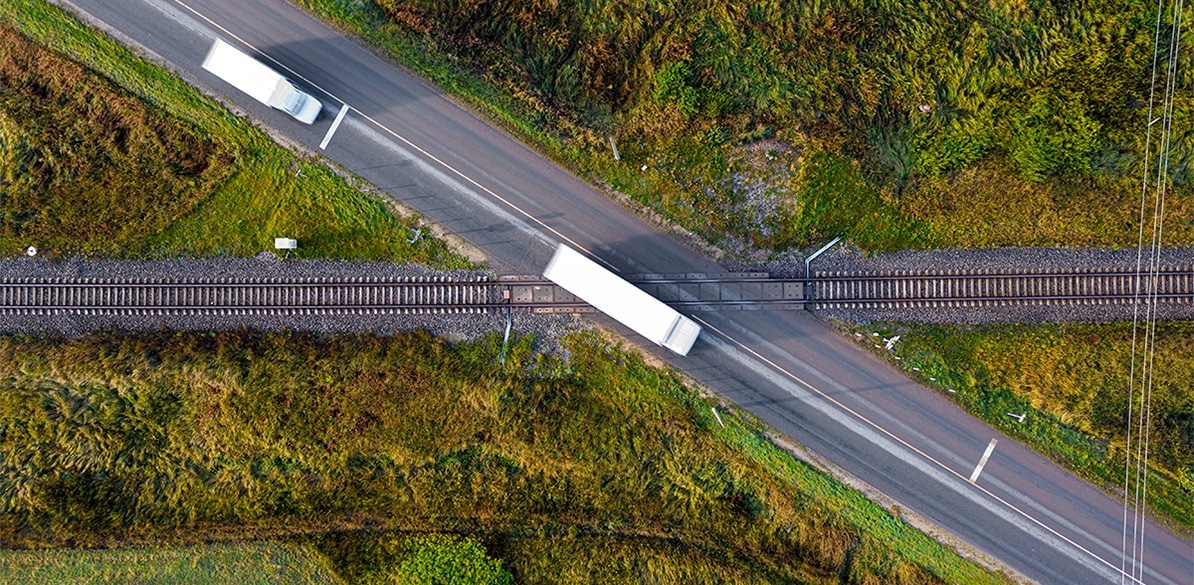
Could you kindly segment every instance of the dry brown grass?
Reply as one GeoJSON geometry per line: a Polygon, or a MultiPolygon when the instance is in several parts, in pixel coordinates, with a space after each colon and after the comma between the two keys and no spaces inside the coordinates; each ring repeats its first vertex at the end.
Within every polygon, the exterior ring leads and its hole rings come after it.
{"type": "MultiPolygon", "coordinates": [[[[1118,179],[1102,175],[1028,182],[1002,163],[988,161],[945,178],[923,179],[900,201],[900,210],[929,224],[940,241],[963,244],[970,247],[1031,246],[1103,246],[1120,247],[1135,244],[1138,235],[1140,208],[1140,183],[1130,178],[1118,179]]],[[[1184,244],[1194,240],[1194,198],[1189,187],[1183,186],[1168,197],[1164,233],[1167,243],[1184,244]]],[[[1151,198],[1148,212],[1151,219],[1151,198]]]]}
{"type": "Polygon", "coordinates": [[[211,193],[214,187],[228,176],[231,153],[189,125],[170,118],[73,61],[42,49],[8,27],[0,27],[0,169],[4,174],[4,188],[0,193],[0,253],[12,253],[16,248],[31,244],[50,249],[75,249],[83,253],[126,256],[144,252],[144,234],[159,232],[211,193]]]}

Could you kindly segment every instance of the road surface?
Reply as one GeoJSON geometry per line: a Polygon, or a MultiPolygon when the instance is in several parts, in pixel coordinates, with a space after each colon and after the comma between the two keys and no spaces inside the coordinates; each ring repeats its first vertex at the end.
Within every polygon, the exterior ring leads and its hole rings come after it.
{"type": "MultiPolygon", "coordinates": [[[[623,273],[719,272],[725,270],[706,257],[676,242],[573,176],[467,112],[437,90],[281,0],[55,0],[117,34],[212,93],[220,93],[279,134],[321,153],[482,249],[499,272],[539,273],[558,241],[580,248],[623,273]],[[216,35],[267,60],[312,90],[328,108],[313,126],[304,126],[240,93],[199,67],[216,35]]],[[[686,359],[655,353],[834,464],[1029,579],[1045,583],[1121,583],[1123,505],[954,406],[801,311],[744,311],[695,314],[707,330],[686,359]],[[968,481],[993,439],[998,441],[975,482],[968,481]]],[[[1150,523],[1146,529],[1144,582],[1187,585],[1194,582],[1194,551],[1189,543],[1150,523]]]]}

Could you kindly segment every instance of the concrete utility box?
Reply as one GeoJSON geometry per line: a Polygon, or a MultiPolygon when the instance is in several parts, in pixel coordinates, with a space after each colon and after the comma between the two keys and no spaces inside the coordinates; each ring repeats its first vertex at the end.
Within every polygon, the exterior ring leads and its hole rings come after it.
{"type": "Polygon", "coordinates": [[[274,245],[275,249],[283,249],[287,250],[292,249],[296,249],[298,244],[297,239],[287,238],[274,238],[274,245]]]}

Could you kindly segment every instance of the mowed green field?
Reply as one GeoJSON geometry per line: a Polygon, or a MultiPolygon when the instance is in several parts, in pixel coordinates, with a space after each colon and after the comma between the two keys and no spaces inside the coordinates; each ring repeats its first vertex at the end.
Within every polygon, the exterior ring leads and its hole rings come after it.
{"type": "Polygon", "coordinates": [[[169,584],[178,585],[226,584],[247,585],[315,585],[344,583],[327,566],[322,556],[306,546],[261,542],[240,544],[219,544],[172,548],[87,550],[0,551],[0,582],[30,585],[136,584],[141,585],[169,584]]]}

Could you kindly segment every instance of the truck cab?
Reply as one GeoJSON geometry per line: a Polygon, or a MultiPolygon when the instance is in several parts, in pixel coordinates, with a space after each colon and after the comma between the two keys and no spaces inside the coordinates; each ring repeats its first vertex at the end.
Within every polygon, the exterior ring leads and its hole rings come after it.
{"type": "Polygon", "coordinates": [[[286,78],[280,78],[268,102],[270,106],[285,112],[301,122],[311,124],[316,120],[322,109],[322,104],[314,97],[300,90],[286,78]]]}

